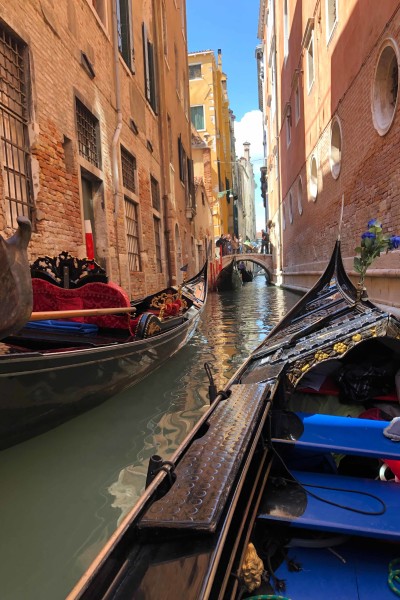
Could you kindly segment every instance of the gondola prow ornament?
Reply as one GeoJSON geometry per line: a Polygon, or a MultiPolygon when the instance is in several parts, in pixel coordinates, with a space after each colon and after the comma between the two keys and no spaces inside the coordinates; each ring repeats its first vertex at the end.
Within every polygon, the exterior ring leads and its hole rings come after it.
{"type": "Polygon", "coordinates": [[[2,285],[0,291],[0,340],[19,330],[28,321],[32,311],[33,302],[31,276],[27,253],[27,247],[30,240],[32,228],[28,218],[19,215],[17,219],[19,227],[12,237],[6,240],[0,235],[0,272],[2,276],[2,285]]]}

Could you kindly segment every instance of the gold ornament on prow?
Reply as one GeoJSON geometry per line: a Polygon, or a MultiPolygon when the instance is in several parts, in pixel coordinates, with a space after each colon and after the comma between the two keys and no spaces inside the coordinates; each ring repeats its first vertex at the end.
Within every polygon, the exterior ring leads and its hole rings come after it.
{"type": "Polygon", "coordinates": [[[264,571],[264,567],[262,559],[259,557],[253,544],[249,542],[246,552],[241,571],[241,576],[248,591],[251,592],[259,588],[261,584],[262,575],[264,571]]]}

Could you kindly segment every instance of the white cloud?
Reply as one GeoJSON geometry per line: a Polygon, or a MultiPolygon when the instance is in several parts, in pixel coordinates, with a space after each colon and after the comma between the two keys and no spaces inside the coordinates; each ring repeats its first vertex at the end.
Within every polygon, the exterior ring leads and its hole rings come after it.
{"type": "Polygon", "coordinates": [[[234,129],[235,133],[235,149],[238,159],[244,155],[243,148],[243,142],[250,142],[250,159],[253,165],[254,174],[256,186],[255,195],[256,219],[256,226],[258,231],[265,227],[265,211],[261,197],[260,184],[260,168],[263,164],[263,138],[262,115],[261,111],[257,110],[253,110],[245,113],[240,121],[235,121],[234,129]]]}
{"type": "Polygon", "coordinates": [[[258,110],[254,110],[244,114],[244,115],[240,121],[235,121],[234,129],[235,133],[235,148],[238,159],[243,156],[243,143],[248,142],[251,144],[250,149],[250,156],[253,163],[256,158],[263,158],[263,140],[262,117],[262,112],[258,110]]]}

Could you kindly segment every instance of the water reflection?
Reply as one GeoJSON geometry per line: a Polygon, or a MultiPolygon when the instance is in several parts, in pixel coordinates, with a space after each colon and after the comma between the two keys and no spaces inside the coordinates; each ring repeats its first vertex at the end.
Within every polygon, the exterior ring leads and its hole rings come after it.
{"type": "Polygon", "coordinates": [[[260,276],[235,295],[210,294],[204,317],[197,332],[189,344],[151,377],[93,410],[45,434],[0,453],[0,477],[2,492],[0,496],[0,531],[3,542],[0,547],[1,600],[63,600],[67,594],[115,529],[119,520],[134,504],[143,488],[149,457],[155,452],[168,459],[208,406],[208,382],[203,366],[206,361],[212,363],[217,388],[221,388],[234,373],[243,360],[299,297],[268,286],[260,276]]]}
{"type": "Polygon", "coordinates": [[[146,425],[149,430],[145,436],[142,450],[138,453],[136,462],[121,470],[117,480],[107,490],[115,497],[112,506],[121,510],[119,523],[136,502],[144,488],[148,464],[150,456],[155,453],[168,460],[179,444],[187,435],[209,404],[207,396],[208,382],[203,366],[206,361],[211,363],[218,390],[224,386],[251,351],[263,340],[266,335],[294,303],[298,297],[278,289],[265,286],[264,278],[258,278],[250,285],[244,286],[240,292],[225,293],[220,295],[211,294],[208,301],[207,318],[203,319],[194,341],[179,357],[182,362],[180,375],[163,394],[169,406],[159,415],[154,415],[146,425]]]}

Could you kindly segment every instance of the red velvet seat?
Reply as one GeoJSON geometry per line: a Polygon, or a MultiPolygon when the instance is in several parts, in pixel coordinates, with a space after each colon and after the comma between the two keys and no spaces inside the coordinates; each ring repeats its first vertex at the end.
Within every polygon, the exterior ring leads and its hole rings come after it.
{"type": "MultiPolygon", "coordinates": [[[[125,291],[116,284],[112,283],[89,283],[80,288],[70,289],[65,289],[52,284],[42,279],[36,278],[32,278],[33,294],[33,312],[92,309],[103,308],[112,308],[129,307],[130,303],[129,299],[125,291]]],[[[125,314],[120,316],[113,315],[109,315],[90,317],[77,317],[70,320],[95,324],[104,328],[109,328],[130,329],[130,316],[125,314]]]]}

